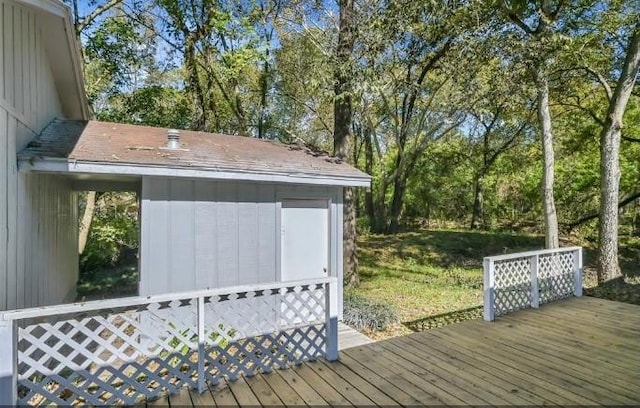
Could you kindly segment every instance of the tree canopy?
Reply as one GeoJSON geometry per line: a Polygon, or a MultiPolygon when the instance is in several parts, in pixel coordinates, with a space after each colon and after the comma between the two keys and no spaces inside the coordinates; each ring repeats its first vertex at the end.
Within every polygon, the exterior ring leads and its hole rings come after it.
{"type": "Polygon", "coordinates": [[[357,192],[353,199],[359,227],[390,234],[412,224],[453,223],[456,227],[522,229],[548,233],[547,245],[558,246],[558,236],[580,231],[588,238],[608,242],[622,234],[640,234],[640,92],[633,52],[637,43],[640,3],[636,0],[521,0],[495,1],[331,0],[98,0],[80,8],[75,0],[76,31],[82,42],[88,95],[98,119],[200,130],[307,143],[336,154],[374,177],[371,190],[357,192]],[[620,223],[612,229],[597,228],[600,212],[616,219],[619,211],[620,223]],[[618,179],[619,186],[611,191],[609,181],[618,179]],[[619,171],[608,172],[618,159],[619,171]]]}

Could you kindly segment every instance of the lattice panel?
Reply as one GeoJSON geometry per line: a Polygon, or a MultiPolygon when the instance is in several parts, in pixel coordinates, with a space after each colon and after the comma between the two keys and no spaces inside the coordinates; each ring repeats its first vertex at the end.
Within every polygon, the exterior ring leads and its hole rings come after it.
{"type": "Polygon", "coordinates": [[[298,326],[325,322],[325,294],[323,285],[305,285],[275,289],[267,291],[253,291],[221,296],[205,298],[205,315],[207,344],[217,345],[230,342],[249,337],[278,332],[285,329],[298,326]]]}
{"type": "Polygon", "coordinates": [[[81,404],[97,405],[134,404],[143,397],[152,398],[158,395],[162,390],[177,391],[184,385],[193,385],[197,366],[197,334],[195,322],[196,311],[193,300],[177,300],[169,302],[144,304],[132,310],[101,310],[99,314],[56,317],[47,321],[30,325],[19,329],[18,357],[19,361],[18,374],[19,403],[27,405],[56,404],[60,405],[81,404]]]}
{"type": "Polygon", "coordinates": [[[207,380],[217,384],[223,376],[234,380],[240,374],[249,376],[262,372],[269,372],[273,367],[281,368],[307,360],[313,360],[325,354],[325,294],[323,285],[303,285],[263,291],[248,292],[210,300],[206,304],[205,320],[208,324],[205,329],[206,361],[207,380]]]}
{"type": "Polygon", "coordinates": [[[539,261],[538,274],[539,280],[540,302],[541,304],[572,296],[574,288],[574,252],[566,252],[557,254],[539,255],[539,261]]]}
{"type": "Polygon", "coordinates": [[[237,379],[239,375],[251,376],[263,372],[269,372],[275,368],[286,368],[292,365],[299,364],[306,360],[313,360],[325,355],[325,325],[321,324],[288,330],[277,333],[258,336],[207,348],[206,357],[206,378],[213,384],[218,384],[223,377],[233,380],[237,379]]]}
{"type": "Polygon", "coordinates": [[[496,316],[519,310],[530,306],[531,302],[531,283],[529,258],[515,258],[510,260],[496,261],[494,265],[495,277],[495,288],[494,292],[495,296],[494,304],[496,316]]]}
{"type": "Polygon", "coordinates": [[[295,364],[325,355],[326,345],[324,283],[253,291],[204,297],[204,325],[203,356],[199,355],[197,298],[144,304],[133,307],[93,311],[72,315],[57,315],[40,321],[22,322],[18,335],[18,371],[19,403],[26,405],[65,405],[80,404],[95,405],[134,404],[144,398],[153,399],[165,391],[173,394],[185,386],[196,387],[199,374],[215,384],[223,377],[235,379],[240,375],[252,375],[295,364]],[[204,358],[204,373],[198,373],[198,358],[204,358]]]}

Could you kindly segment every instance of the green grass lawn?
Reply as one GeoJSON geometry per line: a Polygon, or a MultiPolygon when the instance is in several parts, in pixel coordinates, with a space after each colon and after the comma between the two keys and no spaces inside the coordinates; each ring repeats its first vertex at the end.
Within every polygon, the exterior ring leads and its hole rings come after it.
{"type": "MultiPolygon", "coordinates": [[[[482,267],[482,260],[485,256],[543,248],[544,242],[543,237],[519,234],[491,233],[470,231],[432,230],[424,230],[390,235],[365,235],[360,237],[358,249],[361,283],[357,293],[373,301],[392,305],[401,321],[405,322],[456,311],[481,305],[483,280],[482,267]]],[[[392,335],[405,330],[400,327],[395,327],[381,336],[392,335]]]]}
{"type": "Polygon", "coordinates": [[[138,294],[138,274],[137,265],[125,265],[123,266],[99,268],[93,271],[82,273],[77,284],[77,301],[103,300],[104,299],[134,296],[138,294]]]}
{"type": "MultiPolygon", "coordinates": [[[[358,249],[361,284],[356,293],[371,301],[391,305],[402,323],[453,312],[481,305],[483,281],[482,260],[486,256],[540,249],[544,247],[543,236],[511,233],[447,230],[422,230],[391,235],[366,234],[359,237],[358,249]]],[[[640,304],[640,267],[640,240],[621,237],[620,261],[623,271],[627,277],[624,284],[613,289],[587,290],[587,294],[640,304]]],[[[585,247],[585,287],[590,288],[595,280],[595,251],[592,244],[585,247]]],[[[396,325],[390,329],[380,333],[366,333],[375,338],[387,337],[408,332],[407,327],[396,325]]],[[[480,310],[470,314],[477,318],[480,314],[480,310]]],[[[563,247],[576,243],[562,242],[563,247]]]]}

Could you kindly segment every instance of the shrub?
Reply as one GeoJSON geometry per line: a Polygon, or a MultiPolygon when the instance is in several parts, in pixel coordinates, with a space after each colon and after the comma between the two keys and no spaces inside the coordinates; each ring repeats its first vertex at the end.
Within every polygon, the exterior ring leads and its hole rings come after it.
{"type": "Polygon", "coordinates": [[[344,323],[358,330],[368,329],[371,330],[385,330],[392,324],[398,322],[398,317],[396,312],[390,305],[374,302],[352,291],[346,291],[344,295],[344,323]]]}
{"type": "Polygon", "coordinates": [[[80,257],[80,269],[82,273],[89,273],[102,268],[111,268],[123,263],[128,253],[137,249],[138,245],[138,233],[139,229],[137,215],[137,206],[130,203],[131,200],[135,203],[135,197],[127,193],[105,193],[97,202],[89,236],[84,251],[80,257]]]}
{"type": "Polygon", "coordinates": [[[370,234],[371,230],[371,225],[370,227],[369,220],[365,217],[360,217],[356,219],[356,228],[358,235],[366,235],[370,234]]]}

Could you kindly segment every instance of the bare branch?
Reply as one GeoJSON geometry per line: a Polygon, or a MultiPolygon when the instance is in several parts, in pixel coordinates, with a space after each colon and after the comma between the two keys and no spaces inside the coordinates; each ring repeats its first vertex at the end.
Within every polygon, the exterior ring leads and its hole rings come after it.
{"type": "Polygon", "coordinates": [[[509,11],[507,15],[511,21],[524,31],[526,33],[530,35],[535,35],[536,31],[531,29],[527,24],[522,21],[516,13],[509,11]]]}
{"type": "MultiPolygon", "coordinates": [[[[595,212],[581,218],[577,220],[566,225],[567,230],[570,231],[576,227],[581,225],[589,221],[600,217],[600,213],[595,212]]],[[[618,203],[618,209],[622,208],[631,203],[640,197],[640,192],[637,192],[630,195],[618,203]]]]}
{"type": "Polygon", "coordinates": [[[588,66],[585,66],[584,69],[589,73],[595,77],[604,89],[606,93],[608,102],[609,100],[610,102],[613,96],[613,92],[611,88],[606,79],[602,74],[588,66]]]}
{"type": "Polygon", "coordinates": [[[78,21],[76,21],[76,29],[77,33],[80,33],[93,23],[95,20],[103,14],[121,3],[124,0],[111,0],[98,7],[94,10],[88,15],[82,18],[78,21]]]}

